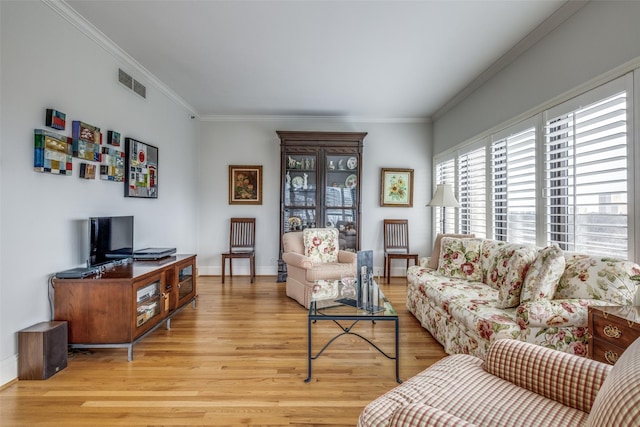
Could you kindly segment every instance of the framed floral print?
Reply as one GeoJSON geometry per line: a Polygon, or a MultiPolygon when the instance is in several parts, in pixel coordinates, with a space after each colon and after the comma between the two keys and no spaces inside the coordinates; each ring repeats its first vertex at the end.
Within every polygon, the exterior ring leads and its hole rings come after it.
{"type": "Polygon", "coordinates": [[[229,204],[253,204],[262,205],[262,166],[249,166],[229,165],[229,204]]]}
{"type": "Polygon", "coordinates": [[[381,182],[380,205],[384,207],[412,207],[413,201],[413,169],[382,168],[381,173],[381,182]]]}

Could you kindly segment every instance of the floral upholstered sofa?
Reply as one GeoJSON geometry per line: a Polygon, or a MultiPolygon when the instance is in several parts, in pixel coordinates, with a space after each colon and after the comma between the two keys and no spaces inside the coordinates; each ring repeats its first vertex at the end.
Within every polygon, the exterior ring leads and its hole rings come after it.
{"type": "Polygon", "coordinates": [[[434,255],[439,252],[437,269],[427,267],[428,259],[422,259],[420,265],[410,267],[407,272],[408,283],[407,308],[442,345],[448,354],[464,353],[484,358],[491,343],[501,338],[516,339],[579,355],[586,355],[587,335],[587,310],[589,305],[632,305],[639,285],[640,266],[632,262],[561,251],[556,245],[538,249],[531,245],[510,243],[478,238],[441,237],[440,248],[434,248],[434,255]]]}

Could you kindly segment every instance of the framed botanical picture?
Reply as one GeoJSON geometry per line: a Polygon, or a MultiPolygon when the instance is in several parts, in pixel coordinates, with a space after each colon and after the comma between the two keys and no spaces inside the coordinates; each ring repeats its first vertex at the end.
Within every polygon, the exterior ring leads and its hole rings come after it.
{"type": "Polygon", "coordinates": [[[381,184],[380,205],[390,207],[412,207],[413,201],[413,169],[382,168],[381,173],[381,184]]]}
{"type": "Polygon", "coordinates": [[[262,205],[262,166],[229,165],[229,204],[253,204],[262,205]]]}

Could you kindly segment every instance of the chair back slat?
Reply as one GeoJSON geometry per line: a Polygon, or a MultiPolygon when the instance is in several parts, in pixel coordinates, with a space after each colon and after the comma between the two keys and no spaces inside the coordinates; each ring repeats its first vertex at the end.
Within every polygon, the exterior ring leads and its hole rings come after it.
{"type": "Polygon", "coordinates": [[[255,218],[231,218],[230,225],[230,250],[237,248],[255,248],[255,218]]]}
{"type": "Polygon", "coordinates": [[[395,251],[402,250],[408,253],[409,251],[409,243],[408,220],[404,219],[384,219],[384,249],[386,253],[389,249],[395,251]]]}

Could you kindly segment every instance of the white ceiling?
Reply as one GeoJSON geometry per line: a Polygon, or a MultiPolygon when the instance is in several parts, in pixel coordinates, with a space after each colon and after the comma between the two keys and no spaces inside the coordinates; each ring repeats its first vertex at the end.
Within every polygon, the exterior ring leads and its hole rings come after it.
{"type": "Polygon", "coordinates": [[[514,48],[529,35],[541,32],[539,25],[561,8],[565,0],[521,0],[341,1],[275,1],[152,0],[140,1],[94,0],[66,0],[70,6],[168,87],[200,116],[338,116],[387,119],[425,118],[432,116],[494,64],[504,63],[519,52],[514,48]]]}

